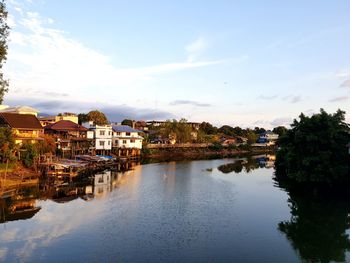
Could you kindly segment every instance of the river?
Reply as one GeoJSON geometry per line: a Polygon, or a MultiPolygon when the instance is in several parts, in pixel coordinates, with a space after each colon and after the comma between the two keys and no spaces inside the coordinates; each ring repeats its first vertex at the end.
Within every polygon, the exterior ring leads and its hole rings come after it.
{"type": "Polygon", "coordinates": [[[349,249],[350,245],[348,234],[350,209],[346,202],[318,202],[298,198],[277,187],[273,179],[274,170],[269,159],[228,159],[158,163],[142,165],[134,165],[131,170],[122,172],[108,172],[101,174],[84,183],[76,182],[76,187],[69,184],[51,187],[42,183],[29,189],[21,189],[12,196],[1,200],[0,249],[0,262],[302,262],[313,262],[350,261],[349,249]]]}

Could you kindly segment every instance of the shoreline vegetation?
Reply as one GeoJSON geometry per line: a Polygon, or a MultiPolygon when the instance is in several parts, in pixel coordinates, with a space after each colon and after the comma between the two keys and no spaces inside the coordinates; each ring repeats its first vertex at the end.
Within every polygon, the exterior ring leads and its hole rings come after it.
{"type": "Polygon", "coordinates": [[[284,188],[289,192],[299,192],[303,194],[310,193],[313,195],[329,196],[327,195],[350,195],[350,153],[349,149],[350,135],[350,127],[345,121],[345,112],[339,110],[333,114],[329,114],[321,108],[320,112],[309,117],[302,114],[299,116],[299,120],[295,120],[284,136],[280,138],[279,143],[280,147],[277,152],[275,165],[276,169],[275,178],[280,187],[284,188]]]}

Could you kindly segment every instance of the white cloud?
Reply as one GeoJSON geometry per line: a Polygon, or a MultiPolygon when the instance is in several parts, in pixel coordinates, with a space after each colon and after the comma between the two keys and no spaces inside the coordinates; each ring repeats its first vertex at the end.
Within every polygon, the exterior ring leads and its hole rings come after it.
{"type": "Polygon", "coordinates": [[[188,58],[187,60],[188,62],[192,62],[196,61],[201,54],[207,49],[208,45],[207,43],[203,37],[200,37],[186,46],[186,50],[188,54],[188,58]]]}
{"type": "Polygon", "coordinates": [[[188,56],[193,58],[182,62],[174,62],[139,68],[119,68],[115,67],[109,57],[86,46],[63,31],[53,27],[54,21],[50,18],[42,18],[38,12],[26,12],[21,9],[14,21],[17,25],[11,32],[8,59],[5,69],[7,75],[10,80],[10,92],[7,97],[11,99],[32,97],[36,98],[59,92],[69,95],[65,99],[94,101],[98,100],[111,101],[118,103],[131,103],[124,98],[135,98],[135,95],[143,98],[149,95],[149,91],[144,88],[146,83],[154,79],[156,75],[220,64],[224,60],[204,61],[193,59],[206,47],[204,40],[200,38],[187,47],[188,56]],[[103,89],[104,94],[97,91],[103,89]],[[119,95],[123,92],[123,98],[119,95]],[[104,96],[108,92],[108,97],[104,96]]]}

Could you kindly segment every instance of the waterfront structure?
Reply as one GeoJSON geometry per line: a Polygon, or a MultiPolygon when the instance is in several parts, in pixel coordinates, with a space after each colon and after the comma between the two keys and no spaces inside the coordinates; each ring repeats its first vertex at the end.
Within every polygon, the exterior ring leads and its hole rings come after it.
{"type": "Polygon", "coordinates": [[[13,136],[14,134],[15,143],[20,145],[24,142],[35,143],[40,140],[44,140],[40,136],[43,132],[43,128],[40,123],[36,116],[32,114],[22,114],[16,113],[0,112],[0,127],[8,127],[12,130],[13,136]]]}
{"type": "Polygon", "coordinates": [[[66,113],[59,114],[55,116],[41,116],[38,118],[43,127],[61,121],[61,120],[70,121],[74,123],[78,124],[78,117],[76,114],[72,113],[64,112],[66,113]]]}
{"type": "Polygon", "coordinates": [[[80,154],[87,154],[90,152],[92,145],[92,139],[88,139],[88,129],[72,121],[68,120],[60,120],[60,121],[48,125],[44,127],[45,134],[52,135],[56,140],[57,148],[61,150],[63,156],[68,156],[73,157],[80,154]]]}
{"type": "Polygon", "coordinates": [[[113,151],[119,155],[117,156],[133,156],[140,155],[140,151],[142,148],[143,137],[140,135],[142,132],[138,130],[134,129],[129,126],[125,125],[114,125],[113,127],[112,125],[113,131],[113,151]]]}
{"type": "Polygon", "coordinates": [[[274,145],[277,140],[279,136],[279,135],[274,133],[271,131],[267,131],[261,134],[260,135],[258,141],[258,143],[266,143],[270,145],[274,145]]]}
{"type": "Polygon", "coordinates": [[[11,107],[4,105],[0,105],[0,112],[9,113],[25,114],[34,115],[36,118],[37,116],[39,111],[31,107],[27,106],[19,106],[11,107]]]}
{"type": "Polygon", "coordinates": [[[113,131],[111,125],[97,125],[95,124],[91,121],[82,124],[83,126],[89,130],[87,134],[87,139],[92,139],[93,144],[93,153],[98,154],[106,155],[111,154],[112,146],[113,131]]]}

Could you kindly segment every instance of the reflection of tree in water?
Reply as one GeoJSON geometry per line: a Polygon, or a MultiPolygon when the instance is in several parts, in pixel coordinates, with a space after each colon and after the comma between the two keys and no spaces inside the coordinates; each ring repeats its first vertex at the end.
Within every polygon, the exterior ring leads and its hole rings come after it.
{"type": "Polygon", "coordinates": [[[285,234],[287,238],[291,243],[293,247],[299,254],[302,260],[306,262],[323,262],[338,261],[345,262],[345,252],[350,251],[350,242],[349,237],[346,231],[350,226],[350,217],[348,214],[350,211],[350,199],[344,200],[325,200],[303,195],[290,193],[291,220],[280,222],[278,228],[281,232],[285,234]]]}
{"type": "Polygon", "coordinates": [[[247,160],[238,160],[232,163],[225,164],[218,167],[218,170],[222,172],[223,173],[229,173],[233,172],[236,173],[240,173],[244,170],[243,169],[248,173],[251,171],[260,167],[258,162],[256,159],[250,158],[245,159],[247,160]]]}

